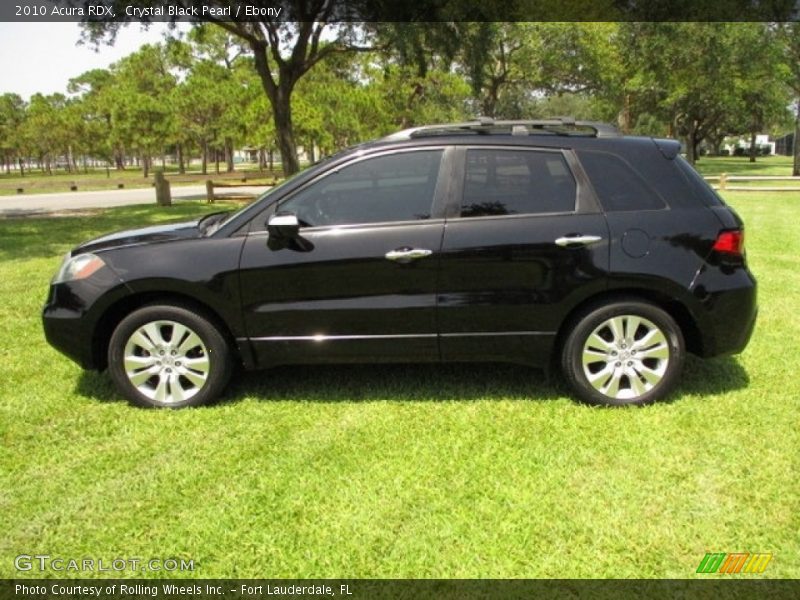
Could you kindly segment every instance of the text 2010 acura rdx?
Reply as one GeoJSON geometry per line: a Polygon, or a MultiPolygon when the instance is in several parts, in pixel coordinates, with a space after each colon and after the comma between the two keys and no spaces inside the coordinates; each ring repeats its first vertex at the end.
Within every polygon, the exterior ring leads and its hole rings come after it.
{"type": "Polygon", "coordinates": [[[742,222],[680,156],[676,141],[622,136],[606,125],[560,119],[512,122],[481,121],[408,130],[337,154],[287,181],[236,213],[211,215],[197,221],[116,233],[82,244],[69,253],[51,285],[43,316],[48,342],[87,369],[107,369],[122,394],[139,405],[179,407],[202,404],[220,395],[236,365],[251,369],[294,363],[462,361],[508,361],[543,367],[558,363],[578,399],[595,404],[645,404],[665,396],[677,382],[686,350],[704,357],[741,352],[749,340],[756,317],[756,283],[745,263],[742,222]]]}

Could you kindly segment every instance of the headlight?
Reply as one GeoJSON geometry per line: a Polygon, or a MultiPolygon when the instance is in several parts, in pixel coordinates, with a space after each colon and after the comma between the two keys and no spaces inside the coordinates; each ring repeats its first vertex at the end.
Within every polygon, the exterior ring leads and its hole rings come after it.
{"type": "Polygon", "coordinates": [[[69,281],[85,279],[89,277],[105,265],[104,261],[96,255],[89,253],[85,253],[71,257],[67,254],[60,268],[53,279],[53,284],[69,281]]]}

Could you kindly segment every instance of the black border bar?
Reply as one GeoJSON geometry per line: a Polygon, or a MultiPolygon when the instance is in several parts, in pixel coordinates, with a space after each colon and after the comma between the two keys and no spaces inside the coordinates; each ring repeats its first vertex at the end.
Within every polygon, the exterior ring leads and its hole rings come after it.
{"type": "MultiPolygon", "coordinates": [[[[697,22],[752,21],[768,21],[783,22],[800,20],[800,0],[407,0],[329,0],[333,8],[326,20],[330,22],[430,22],[466,21],[483,22],[544,21],[693,21],[697,22]]],[[[232,21],[308,21],[308,8],[320,0],[1,0],[0,5],[0,22],[72,22],[87,21],[112,22],[194,22],[218,19],[232,21]]]]}
{"type": "Polygon", "coordinates": [[[326,579],[307,580],[263,579],[176,579],[7,579],[0,581],[0,599],[5,600],[117,600],[186,600],[316,600],[330,598],[345,600],[419,600],[570,599],[615,600],[622,598],[653,599],[731,600],[765,598],[782,600],[800,598],[800,580],[757,579],[734,576],[709,576],[702,579],[668,580],[540,580],[518,579],[461,580],[421,579],[326,579]]]}

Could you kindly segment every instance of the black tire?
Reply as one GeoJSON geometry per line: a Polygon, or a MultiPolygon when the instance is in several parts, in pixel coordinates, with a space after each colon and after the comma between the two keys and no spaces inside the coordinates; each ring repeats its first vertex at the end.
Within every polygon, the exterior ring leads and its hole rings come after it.
{"type": "Polygon", "coordinates": [[[108,351],[108,369],[111,377],[120,393],[137,406],[179,408],[202,405],[217,399],[226,387],[232,371],[231,350],[225,338],[210,318],[186,306],[174,305],[148,305],[131,313],[120,322],[111,336],[108,351]],[[126,355],[131,371],[126,371],[126,355]],[[141,337],[144,326],[150,330],[141,337]],[[190,337],[193,332],[197,338],[190,337]]]}
{"type": "Polygon", "coordinates": [[[563,374],[579,400],[590,404],[612,406],[649,404],[661,399],[672,391],[680,375],[685,355],[684,340],[680,329],[670,315],[656,306],[646,302],[631,299],[621,300],[590,308],[575,320],[563,346],[561,360],[563,374]],[[631,337],[629,329],[635,329],[631,337]],[[584,365],[584,349],[587,357],[584,365]],[[589,380],[591,375],[596,385],[589,380]]]}

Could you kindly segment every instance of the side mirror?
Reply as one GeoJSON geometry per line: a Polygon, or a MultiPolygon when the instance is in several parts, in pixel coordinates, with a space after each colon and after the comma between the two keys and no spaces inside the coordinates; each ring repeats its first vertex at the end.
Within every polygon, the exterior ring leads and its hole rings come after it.
{"type": "Polygon", "coordinates": [[[288,212],[284,213],[279,212],[270,216],[267,222],[267,231],[270,237],[275,237],[281,239],[287,240],[295,238],[299,235],[299,222],[296,215],[288,212]]]}

